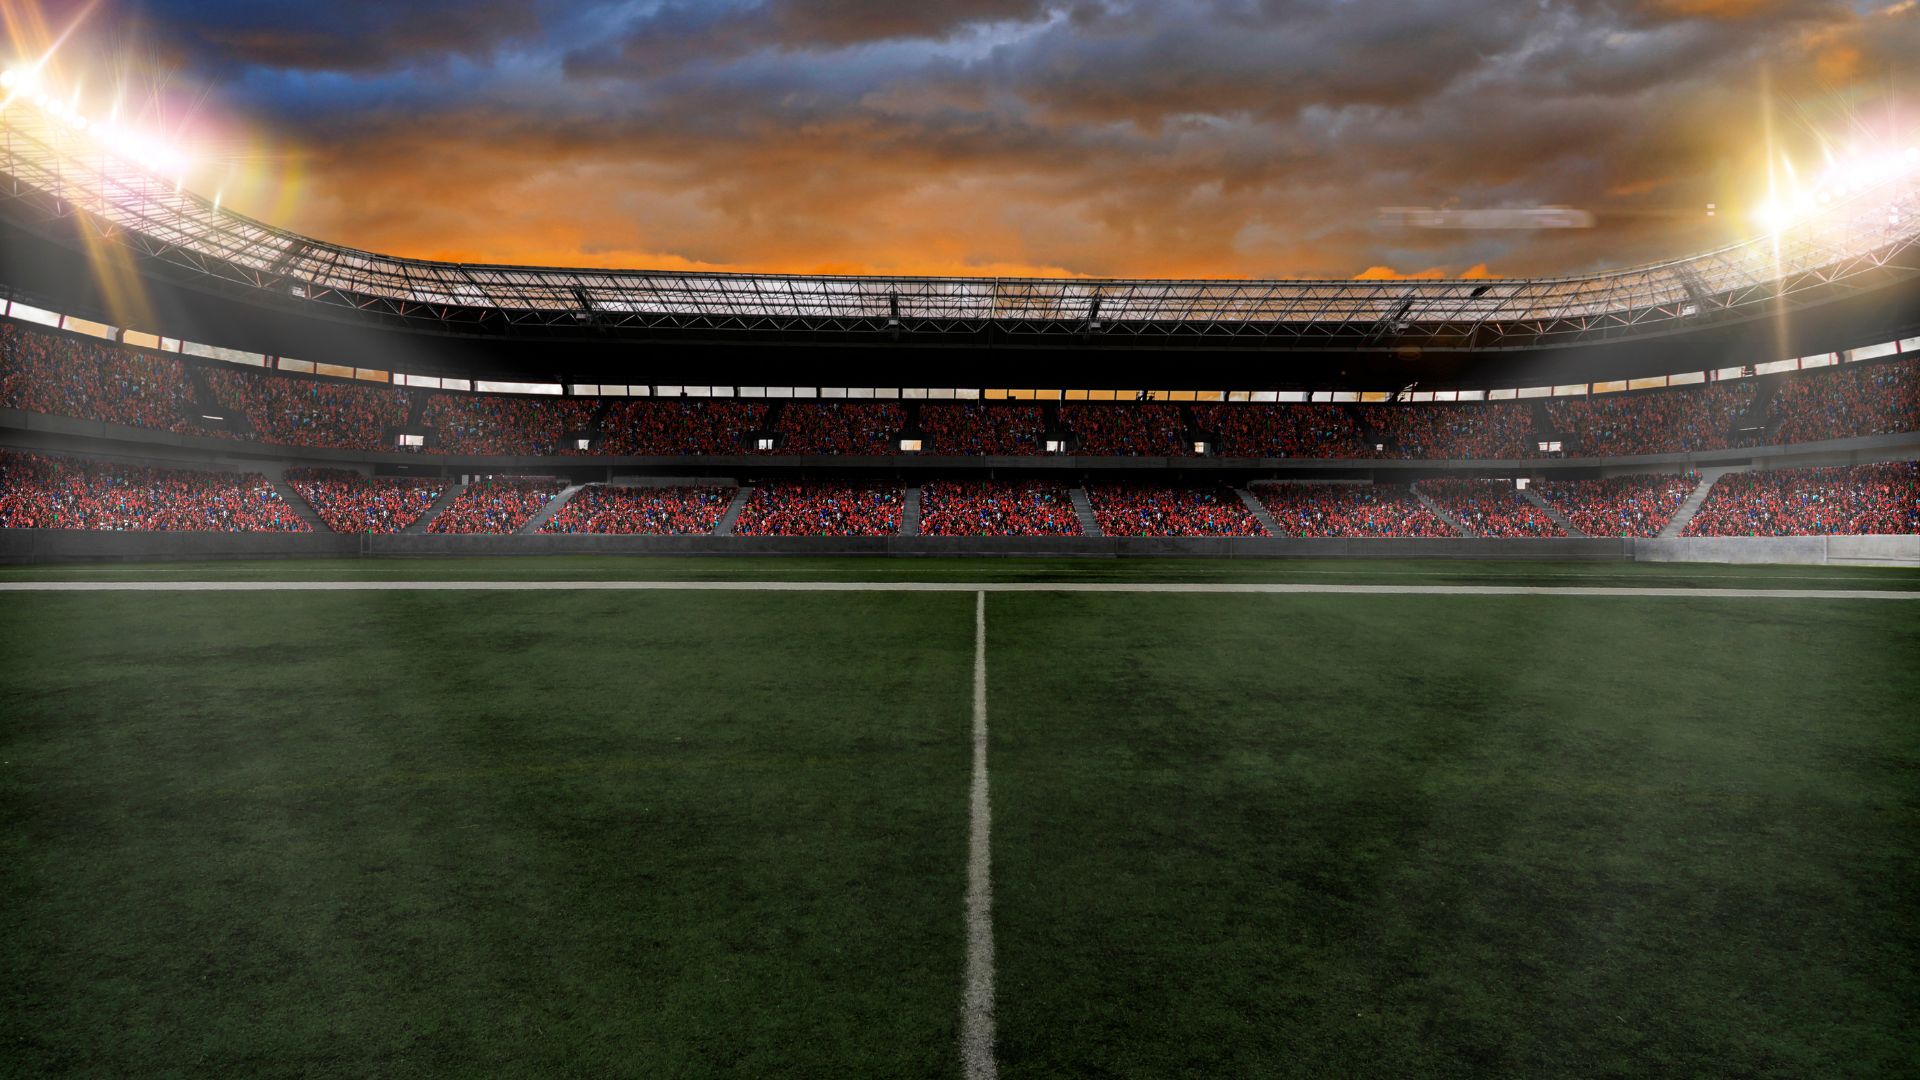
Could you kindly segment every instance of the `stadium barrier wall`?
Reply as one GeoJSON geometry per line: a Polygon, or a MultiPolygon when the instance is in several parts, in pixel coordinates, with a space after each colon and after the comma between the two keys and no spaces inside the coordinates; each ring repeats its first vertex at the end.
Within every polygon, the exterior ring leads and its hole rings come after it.
{"type": "Polygon", "coordinates": [[[1640,540],[1634,543],[1634,560],[1650,562],[1701,562],[1745,564],[1867,565],[1920,567],[1920,536],[1906,535],[1878,536],[1736,537],[1708,538],[1679,538],[1640,540]]]}

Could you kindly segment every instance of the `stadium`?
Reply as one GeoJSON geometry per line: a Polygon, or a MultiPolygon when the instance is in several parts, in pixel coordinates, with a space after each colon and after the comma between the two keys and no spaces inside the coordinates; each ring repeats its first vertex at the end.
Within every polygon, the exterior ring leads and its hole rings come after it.
{"type": "MultiPolygon", "coordinates": [[[[165,110],[98,93],[115,19],[243,107],[273,115],[283,94],[383,94],[315,121],[306,98],[277,115],[316,138],[359,115],[425,109],[420,94],[477,66],[515,80],[570,23],[550,11],[482,53],[384,45],[423,32],[382,7],[338,57],[291,61],[317,34],[298,17],[166,4],[102,11],[6,3],[12,54],[0,80],[0,702],[4,702],[5,1071],[19,1075],[1903,1076],[1920,1054],[1920,828],[1920,127],[1889,125],[1700,218],[1524,205],[1516,196],[1382,211],[1360,249],[1495,251],[1543,271],[1281,277],[1220,274],[966,273],[881,259],[800,273],[711,259],[674,269],[487,246],[512,213],[327,194],[366,229],[453,220],[446,246],[387,251],[296,225],[313,207],[231,197],[165,110]],[[1569,257],[1556,231],[1599,245],[1569,257]]],[[[713,82],[738,67],[750,108],[792,63],[906,47],[961,50],[966,78],[901,77],[951,110],[1002,85],[1029,36],[1087,49],[1138,34],[1144,58],[1175,65],[1183,39],[1065,6],[842,41],[807,4],[766,3],[671,29],[713,82]]],[[[1820,43],[1862,21],[1897,56],[1920,20],[1910,3],[1843,18],[1820,43]]],[[[664,65],[634,101],[686,89],[635,23],[618,62],[664,65]]],[[[575,198],[538,210],[611,232],[589,169],[575,198]]],[[[721,251],[733,225],[660,196],[660,210],[721,251]]],[[[562,64],[572,85],[616,59],[583,46],[562,64]]],[[[866,210],[821,207],[821,221],[853,234],[866,210]]],[[[454,185],[425,152],[393,167],[454,185]]],[[[1019,232],[1072,231],[1029,214],[1019,232]]]]}

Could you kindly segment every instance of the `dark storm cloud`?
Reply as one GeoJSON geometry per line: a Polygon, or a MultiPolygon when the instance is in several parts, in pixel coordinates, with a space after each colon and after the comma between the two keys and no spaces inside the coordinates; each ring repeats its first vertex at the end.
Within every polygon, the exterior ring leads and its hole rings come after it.
{"type": "Polygon", "coordinates": [[[851,271],[1349,276],[1372,267],[1546,273],[1656,257],[1728,239],[1729,214],[1708,221],[1703,208],[1752,194],[1770,101],[1776,134],[1804,154],[1814,132],[1871,129],[1886,101],[1914,103],[1920,7],[1814,0],[1410,0],[1389,5],[1318,0],[972,0],[951,4],[761,2],[580,5],[340,6],[294,17],[231,5],[153,5],[167,40],[202,53],[211,79],[234,78],[232,98],[305,139],[311,193],[291,224],[366,246],[457,258],[851,271]],[[1375,209],[1406,204],[1445,206],[1576,205],[1596,212],[1600,228],[1552,233],[1472,234],[1385,228],[1375,209]],[[347,73],[317,90],[304,72],[347,73]]]}

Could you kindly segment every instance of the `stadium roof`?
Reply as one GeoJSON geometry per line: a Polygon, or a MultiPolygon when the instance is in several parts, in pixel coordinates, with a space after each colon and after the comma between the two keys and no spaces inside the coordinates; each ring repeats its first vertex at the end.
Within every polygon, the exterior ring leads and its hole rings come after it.
{"type": "Polygon", "coordinates": [[[1146,339],[1195,345],[1217,342],[1316,350],[1418,348],[1498,350],[1645,338],[1732,321],[1920,278],[1920,185],[1913,170],[1896,171],[1778,232],[1691,257],[1583,276],[1484,280],[1160,280],[824,276],[576,269],[447,263],[386,256],[308,238],[230,211],[118,154],[70,123],[21,102],[0,110],[0,162],[6,199],[35,218],[68,221],[227,290],[242,289],[314,312],[433,330],[480,334],[526,328],[786,335],[967,335],[989,327],[1006,338],[1146,339]]]}

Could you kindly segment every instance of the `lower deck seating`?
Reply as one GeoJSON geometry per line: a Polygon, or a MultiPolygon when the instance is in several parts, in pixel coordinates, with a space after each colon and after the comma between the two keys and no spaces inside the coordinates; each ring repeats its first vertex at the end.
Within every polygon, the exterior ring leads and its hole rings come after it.
{"type": "Polygon", "coordinates": [[[891,482],[867,482],[798,481],[769,483],[757,486],[734,526],[736,536],[874,536],[898,534],[904,498],[901,486],[891,482]]]}
{"type": "Polygon", "coordinates": [[[1418,481],[1416,487],[1474,536],[1497,538],[1558,537],[1567,534],[1547,513],[1524,498],[1511,482],[1502,480],[1442,478],[1418,481]]]}
{"type": "Polygon", "coordinates": [[[1051,481],[1035,480],[1015,482],[977,481],[934,481],[922,486],[920,532],[924,535],[951,536],[1077,536],[1082,530],[1067,487],[1051,481]]]}
{"type": "Polygon", "coordinates": [[[484,480],[471,485],[431,521],[426,531],[436,534],[501,534],[514,533],[537,513],[564,485],[554,478],[511,479],[484,480]]]}
{"type": "Polygon", "coordinates": [[[1281,536],[1304,537],[1449,537],[1458,535],[1452,527],[1432,513],[1407,487],[1400,485],[1305,483],[1255,485],[1251,490],[1270,513],[1281,536]]]}
{"type": "Polygon", "coordinates": [[[0,527],[114,531],[307,532],[309,527],[262,474],[162,468],[115,463],[83,457],[0,450],[0,527]]]}
{"type": "Polygon", "coordinates": [[[1699,484],[1699,474],[1634,475],[1582,480],[1545,480],[1534,483],[1533,490],[1571,521],[1575,528],[1590,537],[1624,537],[1655,538],[1699,484]]]}
{"type": "Polygon", "coordinates": [[[1089,484],[1086,489],[1096,520],[1105,536],[1203,536],[1244,537],[1265,535],[1265,530],[1235,492],[1221,485],[1180,487],[1153,485],[1089,484]]]}
{"type": "Polygon", "coordinates": [[[287,469],[285,479],[312,507],[330,529],[339,533],[398,533],[413,523],[441,497],[447,487],[443,481],[423,478],[370,477],[356,471],[319,468],[287,469]]]}
{"type": "Polygon", "coordinates": [[[1843,467],[1786,469],[1726,474],[1718,478],[1682,535],[1693,537],[1908,534],[1920,534],[1920,462],[1905,461],[1843,467]]]}
{"type": "Polygon", "coordinates": [[[538,531],[553,534],[686,535],[706,535],[712,533],[738,490],[732,487],[704,486],[622,487],[593,485],[581,489],[538,531]]]}

